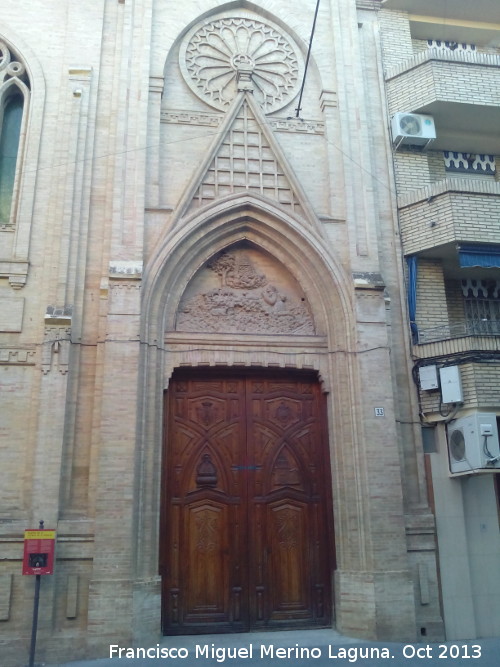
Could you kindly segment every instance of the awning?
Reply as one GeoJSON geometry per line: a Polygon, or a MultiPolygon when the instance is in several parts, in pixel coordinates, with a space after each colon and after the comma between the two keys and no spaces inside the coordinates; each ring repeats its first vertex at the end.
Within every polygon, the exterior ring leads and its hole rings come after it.
{"type": "Polygon", "coordinates": [[[418,330],[416,322],[417,289],[418,262],[417,255],[406,257],[407,261],[408,271],[407,289],[408,307],[410,323],[410,327],[414,340],[416,340],[418,336],[418,330]]]}
{"type": "Polygon", "coordinates": [[[460,267],[472,267],[495,268],[500,268],[500,245],[491,245],[486,244],[482,245],[458,245],[458,251],[460,267]]]}

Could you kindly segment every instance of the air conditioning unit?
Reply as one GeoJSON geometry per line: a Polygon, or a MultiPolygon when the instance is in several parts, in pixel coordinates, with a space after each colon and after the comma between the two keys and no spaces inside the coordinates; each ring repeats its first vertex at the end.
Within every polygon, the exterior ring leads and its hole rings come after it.
{"type": "Polygon", "coordinates": [[[426,115],[402,112],[397,112],[392,119],[392,132],[393,142],[397,147],[401,144],[407,144],[421,146],[425,146],[437,137],[433,117],[426,115]]]}
{"type": "Polygon", "coordinates": [[[448,448],[450,472],[454,474],[463,474],[475,472],[484,472],[500,470],[500,449],[496,415],[492,413],[476,413],[450,421],[447,427],[448,448]]]}

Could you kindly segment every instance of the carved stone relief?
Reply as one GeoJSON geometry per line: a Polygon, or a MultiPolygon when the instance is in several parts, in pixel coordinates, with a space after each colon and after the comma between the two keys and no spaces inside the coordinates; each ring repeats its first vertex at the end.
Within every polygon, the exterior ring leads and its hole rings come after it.
{"type": "Polygon", "coordinates": [[[195,27],[185,38],[180,50],[180,67],[187,84],[196,95],[213,107],[226,111],[239,90],[252,90],[257,101],[266,113],[278,110],[288,104],[298,92],[302,66],[302,58],[299,50],[290,37],[282,34],[278,27],[255,17],[227,17],[215,19],[201,26],[195,27]]]}
{"type": "Polygon", "coordinates": [[[284,268],[263,253],[251,247],[242,244],[232,250],[220,253],[212,259],[200,270],[186,291],[178,309],[176,331],[263,334],[311,335],[315,333],[314,323],[307,303],[297,283],[284,268]]]}
{"type": "Polygon", "coordinates": [[[33,348],[19,348],[7,347],[5,348],[0,348],[0,364],[19,365],[35,365],[36,361],[36,350],[33,348]]]}
{"type": "MultiPolygon", "coordinates": [[[[197,112],[185,110],[163,110],[161,113],[161,122],[167,124],[218,127],[222,122],[224,118],[224,114],[201,112],[197,112]]],[[[308,119],[296,118],[282,118],[274,117],[268,119],[268,126],[275,132],[282,132],[302,134],[312,134],[323,135],[325,132],[325,123],[321,121],[308,119]]]]}
{"type": "Polygon", "coordinates": [[[63,375],[67,375],[69,368],[69,356],[71,341],[71,327],[57,326],[45,326],[44,344],[42,348],[41,370],[44,375],[48,374],[52,369],[56,369],[63,375]]]}

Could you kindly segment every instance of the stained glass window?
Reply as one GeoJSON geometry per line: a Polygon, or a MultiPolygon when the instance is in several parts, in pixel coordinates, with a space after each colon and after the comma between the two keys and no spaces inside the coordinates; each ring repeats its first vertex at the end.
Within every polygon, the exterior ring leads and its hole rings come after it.
{"type": "Polygon", "coordinates": [[[23,96],[19,93],[15,93],[8,96],[4,103],[3,112],[1,116],[2,120],[0,139],[0,223],[9,223],[13,193],[20,136],[23,111],[23,96]]]}

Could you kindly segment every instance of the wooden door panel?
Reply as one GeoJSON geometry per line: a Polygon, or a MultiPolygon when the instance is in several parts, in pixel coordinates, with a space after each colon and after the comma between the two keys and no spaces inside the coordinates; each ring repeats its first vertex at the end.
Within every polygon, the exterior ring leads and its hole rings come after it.
{"type": "Polygon", "coordinates": [[[169,524],[164,533],[167,542],[163,582],[163,629],[170,634],[189,632],[212,632],[245,629],[248,623],[242,611],[241,596],[245,575],[244,547],[240,526],[246,522],[244,506],[246,489],[242,481],[239,465],[245,451],[245,420],[242,382],[211,381],[203,382],[187,379],[172,382],[168,404],[168,425],[165,456],[170,463],[165,476],[164,509],[165,522],[169,524]]]}
{"type": "Polygon", "coordinates": [[[247,384],[248,422],[247,436],[254,472],[249,478],[249,492],[250,531],[255,535],[250,574],[250,589],[255,598],[251,603],[252,624],[256,627],[303,627],[329,623],[330,602],[328,593],[330,586],[330,572],[328,568],[326,515],[328,494],[325,493],[325,471],[327,462],[323,446],[324,440],[319,390],[317,383],[265,380],[251,381],[247,384]],[[259,595],[265,600],[263,618],[259,618],[259,595]]]}
{"type": "Polygon", "coordinates": [[[163,519],[164,552],[163,579],[163,626],[166,633],[237,631],[262,628],[304,627],[329,623],[330,585],[326,533],[326,515],[328,507],[324,473],[327,464],[322,446],[323,432],[319,387],[316,381],[248,376],[202,379],[191,376],[173,378],[169,392],[165,459],[169,462],[165,480],[163,519]]]}
{"type": "Polygon", "coordinates": [[[311,593],[309,581],[310,577],[309,569],[310,563],[308,552],[309,537],[307,527],[307,505],[285,501],[269,505],[267,514],[268,540],[269,547],[268,570],[270,607],[269,611],[270,621],[307,619],[311,617],[311,593]]]}
{"type": "Polygon", "coordinates": [[[192,504],[185,507],[184,511],[185,523],[184,529],[185,533],[183,542],[185,553],[182,558],[183,566],[182,581],[189,581],[189,586],[184,587],[184,623],[207,623],[224,621],[228,622],[230,618],[230,606],[229,593],[230,589],[228,517],[228,507],[212,501],[192,504]]]}

